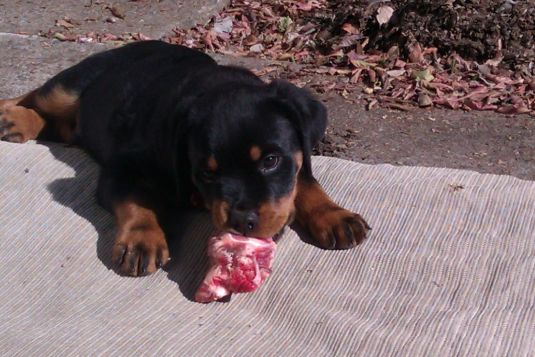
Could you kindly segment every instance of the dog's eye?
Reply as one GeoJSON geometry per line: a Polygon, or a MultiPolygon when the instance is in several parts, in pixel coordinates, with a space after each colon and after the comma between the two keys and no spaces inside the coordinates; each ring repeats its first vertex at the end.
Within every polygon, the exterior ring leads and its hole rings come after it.
{"type": "Polygon", "coordinates": [[[260,169],[262,173],[266,173],[271,171],[277,168],[280,162],[280,156],[274,154],[270,154],[270,155],[265,156],[262,160],[260,164],[260,169]]]}

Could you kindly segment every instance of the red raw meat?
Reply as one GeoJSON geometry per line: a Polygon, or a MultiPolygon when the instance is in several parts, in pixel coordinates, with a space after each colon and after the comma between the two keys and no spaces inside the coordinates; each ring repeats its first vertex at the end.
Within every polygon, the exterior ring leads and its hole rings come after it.
{"type": "Polygon", "coordinates": [[[270,274],[276,247],[275,242],[270,238],[259,238],[245,237],[227,233],[213,237],[208,241],[208,254],[210,261],[210,267],[204,280],[195,294],[195,301],[205,303],[219,300],[233,293],[251,292],[257,289],[270,274]]]}

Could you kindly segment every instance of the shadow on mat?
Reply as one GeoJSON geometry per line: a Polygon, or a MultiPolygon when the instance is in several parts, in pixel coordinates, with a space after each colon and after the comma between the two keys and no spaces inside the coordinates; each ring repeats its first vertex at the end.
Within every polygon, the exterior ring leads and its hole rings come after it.
{"type": "MultiPolygon", "coordinates": [[[[109,269],[113,269],[111,261],[111,253],[116,231],[113,215],[99,205],[96,198],[96,190],[99,172],[98,165],[88,155],[77,148],[48,142],[40,142],[38,143],[47,146],[56,159],[70,166],[75,172],[74,177],[57,179],[49,184],[48,188],[54,200],[62,205],[71,209],[79,216],[91,223],[97,231],[98,237],[96,247],[98,259],[109,269]]],[[[207,258],[205,252],[206,242],[213,230],[208,213],[196,212],[178,212],[170,214],[171,217],[181,217],[171,222],[166,222],[163,228],[166,233],[171,256],[171,260],[164,269],[171,280],[176,282],[182,294],[188,299],[192,301],[196,290],[203,278],[207,267],[207,258]]]]}

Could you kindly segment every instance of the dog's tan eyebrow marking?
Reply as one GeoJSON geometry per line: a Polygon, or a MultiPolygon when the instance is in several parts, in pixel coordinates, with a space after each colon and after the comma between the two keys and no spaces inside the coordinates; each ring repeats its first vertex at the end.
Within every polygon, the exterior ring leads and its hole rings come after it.
{"type": "Polygon", "coordinates": [[[257,161],[261,158],[262,154],[262,150],[257,145],[253,145],[253,147],[252,145],[249,152],[250,156],[250,157],[253,161],[257,161]]]}
{"type": "Polygon", "coordinates": [[[216,171],[218,167],[217,161],[213,155],[212,155],[208,158],[207,163],[207,168],[212,171],[216,171]]]}
{"type": "Polygon", "coordinates": [[[302,167],[303,161],[303,155],[302,151],[296,151],[293,155],[297,168],[297,174],[298,174],[302,167]]]}

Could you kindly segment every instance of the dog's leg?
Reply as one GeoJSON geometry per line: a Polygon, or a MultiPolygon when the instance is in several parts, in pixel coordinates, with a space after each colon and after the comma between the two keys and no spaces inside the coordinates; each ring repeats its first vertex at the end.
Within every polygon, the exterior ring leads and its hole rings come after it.
{"type": "Polygon", "coordinates": [[[316,245],[326,249],[345,249],[353,247],[361,243],[366,237],[367,232],[370,228],[364,219],[358,214],[349,211],[341,207],[332,201],[319,184],[313,177],[309,178],[300,175],[298,181],[297,194],[295,202],[296,212],[296,219],[299,224],[306,229],[316,245]]]}
{"type": "Polygon", "coordinates": [[[169,256],[167,241],[159,220],[164,208],[158,203],[163,201],[154,188],[159,186],[155,183],[149,183],[149,179],[145,178],[127,165],[121,165],[129,159],[121,158],[102,170],[97,189],[97,196],[99,204],[114,214],[118,228],[112,252],[112,263],[114,267],[120,274],[132,276],[141,276],[153,273],[159,268],[167,263],[169,256]]]}
{"type": "Polygon", "coordinates": [[[79,97],[76,92],[65,89],[59,82],[51,86],[44,86],[20,97],[6,100],[0,100],[0,140],[5,141],[20,143],[39,138],[41,139],[68,142],[72,141],[77,120],[79,105],[79,97]]]}
{"type": "Polygon", "coordinates": [[[132,196],[113,203],[113,210],[118,226],[118,231],[112,252],[112,262],[119,272],[125,275],[134,276],[141,276],[153,273],[159,268],[165,265],[169,258],[169,253],[165,235],[159,224],[155,209],[141,199],[132,196]]]}
{"type": "Polygon", "coordinates": [[[65,142],[69,142],[73,140],[77,125],[80,102],[79,98],[81,93],[97,79],[108,71],[113,71],[115,67],[121,68],[124,64],[133,62],[150,56],[156,53],[164,53],[169,56],[179,59],[191,54],[189,49],[178,46],[170,45],[160,41],[142,41],[115,49],[102,52],[92,55],[73,66],[57,74],[36,90],[17,98],[0,100],[0,140],[20,143],[33,139],[38,139],[65,142]]]}

